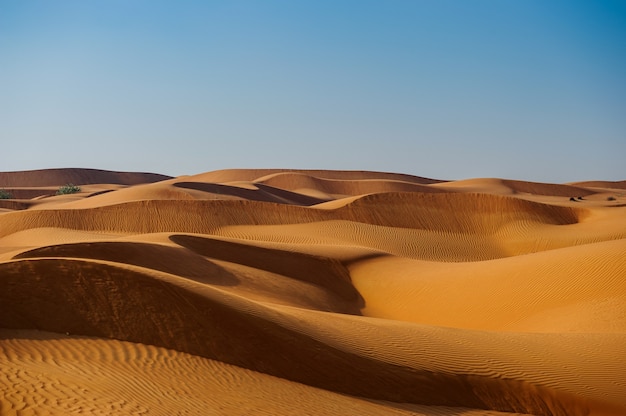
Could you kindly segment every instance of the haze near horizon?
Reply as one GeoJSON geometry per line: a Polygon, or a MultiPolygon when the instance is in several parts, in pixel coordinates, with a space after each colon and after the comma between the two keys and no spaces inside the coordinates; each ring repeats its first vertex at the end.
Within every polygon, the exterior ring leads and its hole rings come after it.
{"type": "Polygon", "coordinates": [[[0,171],[14,171],[60,167],[75,167],[154,172],[175,176],[228,168],[279,168],[350,169],[400,172],[440,179],[496,177],[548,182],[625,179],[623,164],[626,147],[626,3],[609,1],[511,1],[436,2],[370,1],[313,2],[251,1],[173,2],[157,1],[57,2],[0,0],[0,140],[4,156],[0,171]]]}

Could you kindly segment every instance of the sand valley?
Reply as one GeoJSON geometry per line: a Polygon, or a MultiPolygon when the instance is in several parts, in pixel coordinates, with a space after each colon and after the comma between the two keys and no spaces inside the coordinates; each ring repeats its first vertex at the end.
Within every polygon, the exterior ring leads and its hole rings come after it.
{"type": "Polygon", "coordinates": [[[626,415],[626,182],[597,181],[551,184],[492,178],[444,181],[396,173],[277,169],[232,169],[173,178],[164,175],[80,169],[54,169],[37,171],[0,172],[0,185],[12,198],[0,200],[0,415],[84,414],[353,415],[626,415]],[[55,195],[56,189],[69,182],[81,186],[77,194],[55,195]]]}

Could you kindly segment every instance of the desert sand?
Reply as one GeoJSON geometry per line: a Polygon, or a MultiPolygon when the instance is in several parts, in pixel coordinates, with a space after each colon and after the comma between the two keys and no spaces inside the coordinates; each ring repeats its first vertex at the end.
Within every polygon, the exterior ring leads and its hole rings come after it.
{"type": "Polygon", "coordinates": [[[5,415],[79,414],[358,415],[626,415],[626,182],[590,181],[565,184],[550,184],[493,178],[446,181],[401,174],[374,172],[272,169],[232,169],[178,177],[153,174],[80,169],[0,172],[0,187],[13,197],[0,200],[0,414],[5,415]],[[81,186],[79,193],[55,196],[55,191],[67,182],[81,186]]]}

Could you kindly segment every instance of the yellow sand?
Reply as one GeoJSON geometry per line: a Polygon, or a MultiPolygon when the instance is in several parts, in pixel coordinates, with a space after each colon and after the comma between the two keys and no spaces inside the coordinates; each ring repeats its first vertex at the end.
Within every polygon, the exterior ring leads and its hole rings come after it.
{"type": "Polygon", "coordinates": [[[544,415],[626,415],[626,195],[622,182],[591,181],[568,184],[545,184],[494,178],[447,182],[393,173],[264,169],[218,171],[177,178],[90,170],[62,170],[0,173],[0,188],[15,189],[17,199],[0,201],[0,414],[259,414],[278,415],[325,414],[472,415],[509,413],[544,415]],[[71,182],[83,186],[79,194],[53,196],[55,187],[71,182]]]}

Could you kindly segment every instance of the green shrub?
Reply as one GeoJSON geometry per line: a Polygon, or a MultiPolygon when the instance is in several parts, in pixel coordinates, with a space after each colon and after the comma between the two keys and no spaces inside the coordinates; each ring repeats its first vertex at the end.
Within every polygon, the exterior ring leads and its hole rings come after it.
{"type": "Polygon", "coordinates": [[[0,189],[0,199],[12,199],[13,197],[11,193],[3,189],[0,189]]]}
{"type": "Polygon", "coordinates": [[[74,185],[70,183],[65,185],[61,187],[56,191],[56,195],[60,195],[71,194],[77,193],[81,191],[81,187],[74,185]]]}

